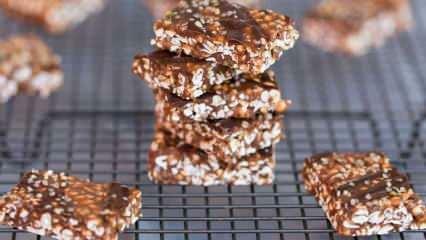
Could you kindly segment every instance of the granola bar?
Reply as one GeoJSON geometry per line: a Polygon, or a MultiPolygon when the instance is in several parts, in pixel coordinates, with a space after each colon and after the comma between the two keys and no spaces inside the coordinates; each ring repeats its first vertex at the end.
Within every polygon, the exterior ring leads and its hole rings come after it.
{"type": "Polygon", "coordinates": [[[156,92],[156,101],[170,112],[173,119],[183,119],[188,118],[197,121],[204,121],[231,118],[255,118],[256,114],[265,114],[273,112],[280,113],[285,112],[290,104],[290,101],[283,100],[272,72],[268,72],[271,74],[264,74],[256,80],[247,79],[243,76],[238,76],[228,83],[216,86],[212,90],[198,98],[191,101],[182,99],[164,90],[158,89],[156,92]]]}
{"type": "Polygon", "coordinates": [[[103,184],[93,183],[60,173],[55,173],[51,171],[42,171],[34,170],[25,174],[17,185],[8,193],[0,198],[0,223],[43,236],[48,236],[62,240],[69,240],[74,239],[113,240],[118,239],[119,232],[130,226],[139,218],[141,209],[141,192],[136,189],[132,189],[122,186],[117,183],[103,184]]]}
{"type": "Polygon", "coordinates": [[[9,38],[0,42],[0,103],[3,103],[19,93],[36,94],[46,97],[59,88],[63,83],[63,73],[60,66],[60,60],[58,56],[54,54],[42,40],[33,35],[22,35],[9,38]]]}
{"type": "Polygon", "coordinates": [[[27,21],[41,25],[48,31],[52,33],[61,33],[77,25],[93,14],[100,11],[105,6],[105,0],[29,0],[0,0],[0,8],[3,9],[5,13],[27,21]]]}
{"type": "Polygon", "coordinates": [[[261,10],[251,9],[237,4],[233,4],[223,0],[209,0],[201,1],[183,0],[179,7],[168,13],[165,18],[156,21],[154,25],[155,37],[152,43],[161,49],[165,49],[175,52],[181,52],[194,57],[210,61],[233,68],[245,73],[250,73],[254,75],[262,73],[280,58],[283,51],[292,48],[299,36],[291,19],[288,17],[269,10],[261,10]]]}
{"type": "Polygon", "coordinates": [[[327,51],[333,51],[346,53],[352,55],[364,55],[372,46],[380,46],[384,44],[386,39],[398,32],[404,31],[409,29],[413,22],[409,0],[324,0],[306,15],[303,25],[303,34],[306,41],[327,51]]]}
{"type": "Polygon", "coordinates": [[[240,119],[232,118],[217,120],[212,120],[205,122],[199,122],[188,119],[174,119],[171,113],[163,107],[161,103],[157,103],[156,107],[157,121],[157,126],[161,128],[166,129],[179,138],[183,140],[187,143],[208,153],[213,154],[223,160],[228,160],[243,157],[254,153],[258,150],[270,147],[277,143],[282,137],[283,120],[281,115],[277,114],[271,114],[259,115],[252,119],[240,119]]]}
{"type": "Polygon", "coordinates": [[[184,99],[195,99],[208,91],[212,86],[220,84],[231,79],[236,75],[236,71],[224,66],[191,57],[190,56],[180,55],[166,51],[156,51],[147,55],[140,55],[136,56],[133,65],[133,72],[141,78],[148,82],[149,86],[154,89],[159,88],[167,89],[169,91],[184,99]]]}
{"type": "Polygon", "coordinates": [[[157,130],[152,144],[150,150],[148,162],[148,170],[149,178],[156,183],[163,184],[198,185],[205,186],[229,184],[234,185],[247,185],[252,184],[261,185],[272,184],[274,177],[275,159],[272,148],[263,149],[253,154],[234,161],[230,163],[219,159],[215,156],[193,147],[174,137],[166,131],[162,130],[157,130]]]}
{"type": "MultiPolygon", "coordinates": [[[[164,16],[168,11],[173,9],[173,8],[177,7],[180,0],[144,0],[145,5],[154,16],[156,18],[160,18],[164,16]]],[[[264,0],[229,0],[229,2],[232,2],[251,7],[260,6],[263,1],[264,0]]]]}
{"type": "Polygon", "coordinates": [[[347,236],[365,236],[377,234],[387,234],[394,231],[414,230],[426,228],[426,208],[421,198],[415,193],[406,176],[398,172],[390,163],[388,157],[381,153],[372,152],[364,153],[328,153],[315,155],[307,159],[303,171],[303,175],[306,189],[316,197],[333,226],[339,234],[347,236]]]}

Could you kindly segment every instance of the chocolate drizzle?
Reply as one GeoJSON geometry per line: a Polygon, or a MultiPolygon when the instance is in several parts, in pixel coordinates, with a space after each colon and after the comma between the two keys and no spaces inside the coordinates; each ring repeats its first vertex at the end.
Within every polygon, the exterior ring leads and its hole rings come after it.
{"type": "Polygon", "coordinates": [[[382,198],[382,197],[398,195],[402,192],[408,191],[406,190],[412,187],[411,186],[406,176],[398,172],[396,169],[393,168],[388,171],[383,171],[383,170],[360,177],[359,178],[353,179],[338,187],[335,191],[342,193],[346,191],[349,192],[349,195],[342,194],[344,202],[349,202],[353,199],[357,199],[361,202],[365,202],[373,200],[382,198]]]}

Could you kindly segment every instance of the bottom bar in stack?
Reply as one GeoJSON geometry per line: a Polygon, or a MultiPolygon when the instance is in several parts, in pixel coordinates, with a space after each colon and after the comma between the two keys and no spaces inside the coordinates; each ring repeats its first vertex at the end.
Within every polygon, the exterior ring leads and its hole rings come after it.
{"type": "Polygon", "coordinates": [[[275,158],[273,147],[269,148],[263,149],[251,155],[231,161],[222,161],[215,156],[193,147],[174,137],[166,131],[161,129],[157,129],[149,154],[148,165],[148,174],[150,179],[156,183],[163,184],[197,185],[206,186],[225,184],[238,185],[248,185],[252,184],[263,185],[271,184],[274,179],[275,158]]]}

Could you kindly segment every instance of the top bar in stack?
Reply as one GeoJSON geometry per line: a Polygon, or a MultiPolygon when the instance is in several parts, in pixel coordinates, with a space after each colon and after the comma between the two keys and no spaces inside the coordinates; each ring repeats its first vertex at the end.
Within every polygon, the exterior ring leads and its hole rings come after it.
{"type": "Polygon", "coordinates": [[[245,73],[256,74],[262,73],[278,60],[284,50],[292,48],[299,36],[290,18],[269,10],[261,10],[251,9],[237,4],[233,4],[223,0],[207,0],[199,1],[183,0],[179,7],[168,13],[166,17],[157,21],[154,25],[155,37],[152,43],[161,49],[165,49],[175,52],[182,52],[188,55],[227,66],[245,73]]]}
{"type": "Polygon", "coordinates": [[[321,205],[333,226],[339,234],[349,236],[361,236],[379,234],[387,234],[393,231],[402,231],[410,229],[426,229],[426,208],[420,196],[415,193],[406,176],[398,172],[390,163],[388,157],[381,153],[373,152],[365,153],[328,153],[315,155],[307,159],[303,171],[304,182],[306,189],[314,195],[321,205]]]}
{"type": "Polygon", "coordinates": [[[105,0],[42,0],[0,0],[0,7],[8,14],[32,22],[42,25],[46,30],[52,33],[61,33],[73,27],[83,21],[92,14],[100,11],[103,7],[105,3],[105,0]]]}
{"type": "Polygon", "coordinates": [[[304,39],[316,46],[328,51],[336,51],[346,53],[352,55],[361,55],[366,53],[370,47],[382,45],[386,39],[397,32],[407,30],[412,24],[412,17],[409,0],[325,0],[307,14],[304,20],[303,33],[304,39]]]}

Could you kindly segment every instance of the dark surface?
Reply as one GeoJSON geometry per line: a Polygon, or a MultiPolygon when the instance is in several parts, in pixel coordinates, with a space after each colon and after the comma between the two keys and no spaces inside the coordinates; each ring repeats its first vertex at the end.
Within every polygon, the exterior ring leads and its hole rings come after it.
{"type": "MultiPolygon", "coordinates": [[[[145,166],[153,129],[153,96],[145,83],[131,74],[132,57],[139,52],[150,52],[149,40],[153,36],[150,15],[137,0],[111,1],[106,10],[74,30],[59,37],[51,37],[36,29],[0,17],[2,37],[17,32],[35,31],[46,40],[63,58],[66,79],[64,88],[48,100],[31,97],[19,97],[0,108],[0,188],[3,193],[17,182],[21,172],[34,168],[61,170],[97,181],[117,180],[125,184],[140,186],[143,191],[145,217],[136,226],[136,230],[129,230],[122,239],[203,239],[237,240],[265,239],[308,240],[343,239],[334,234],[314,199],[304,191],[299,173],[304,158],[314,153],[330,150],[352,151],[380,149],[390,155],[393,162],[401,171],[407,173],[417,192],[426,198],[426,124],[424,111],[426,86],[426,49],[424,45],[426,38],[426,3],[422,0],[413,0],[416,24],[412,32],[399,35],[380,48],[361,58],[352,58],[324,53],[305,44],[301,41],[274,66],[286,97],[293,100],[292,110],[286,120],[288,138],[278,146],[278,178],[275,185],[264,187],[232,187],[224,186],[208,188],[152,185],[147,178],[145,166]]],[[[287,14],[299,21],[304,12],[314,1],[270,0],[265,4],[270,8],[287,14]]],[[[4,229],[0,229],[0,239],[38,239],[33,235],[4,229]]],[[[374,239],[426,239],[425,233],[403,233],[374,239]]]]}

